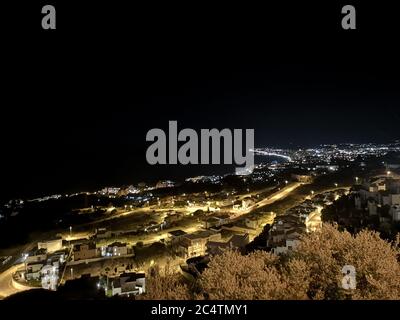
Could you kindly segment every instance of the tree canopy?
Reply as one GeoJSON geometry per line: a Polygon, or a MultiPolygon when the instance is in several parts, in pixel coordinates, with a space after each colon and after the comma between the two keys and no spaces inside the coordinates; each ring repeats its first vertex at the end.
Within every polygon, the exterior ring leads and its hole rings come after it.
{"type": "Polygon", "coordinates": [[[186,283],[179,274],[167,274],[162,276],[158,273],[148,279],[147,294],[142,298],[149,299],[193,299],[250,300],[293,299],[297,300],[306,299],[326,299],[330,300],[345,299],[400,299],[400,271],[398,243],[390,243],[380,238],[378,233],[372,231],[364,230],[354,236],[345,231],[339,231],[336,226],[329,224],[324,224],[321,231],[302,236],[297,247],[287,255],[279,256],[263,251],[256,251],[244,256],[235,250],[226,250],[220,255],[212,257],[207,267],[194,286],[186,283]],[[346,274],[342,271],[344,266],[353,266],[355,271],[355,289],[343,288],[342,282],[346,274]]]}

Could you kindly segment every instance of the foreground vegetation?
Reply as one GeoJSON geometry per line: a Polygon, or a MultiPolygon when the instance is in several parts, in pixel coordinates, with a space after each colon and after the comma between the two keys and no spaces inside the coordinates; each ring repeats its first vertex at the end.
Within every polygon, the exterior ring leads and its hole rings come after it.
{"type": "Polygon", "coordinates": [[[213,257],[208,266],[195,283],[188,283],[184,281],[181,275],[153,270],[147,281],[147,294],[140,297],[140,299],[250,299],[266,300],[273,299],[326,299],[330,300],[351,299],[400,299],[400,292],[399,235],[396,242],[390,243],[380,238],[378,233],[371,231],[364,230],[354,236],[345,231],[339,231],[336,226],[324,223],[322,232],[309,234],[302,237],[298,246],[290,255],[278,256],[262,251],[256,251],[247,255],[242,255],[236,251],[228,250],[221,255],[213,257]],[[344,276],[341,269],[346,265],[353,265],[356,271],[356,288],[347,290],[342,287],[342,280],[344,276]]]}

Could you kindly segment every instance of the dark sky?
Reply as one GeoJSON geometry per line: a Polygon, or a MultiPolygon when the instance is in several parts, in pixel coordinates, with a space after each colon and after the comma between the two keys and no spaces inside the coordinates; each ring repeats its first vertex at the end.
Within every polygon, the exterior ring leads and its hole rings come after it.
{"type": "MultiPolygon", "coordinates": [[[[1,131],[3,198],[96,187],[111,184],[122,184],[222,171],[227,168],[173,167],[151,167],[145,163],[146,132],[155,127],[167,128],[169,120],[178,120],[179,128],[255,128],[256,146],[312,146],[322,143],[353,142],[387,142],[399,138],[400,106],[398,53],[392,33],[381,32],[392,26],[384,19],[379,30],[366,19],[374,12],[363,6],[359,11],[364,14],[358,18],[360,29],[350,34],[340,29],[340,7],[292,9],[283,22],[252,7],[211,10],[207,7],[182,15],[170,8],[167,15],[163,9],[145,8],[142,14],[123,12],[116,18],[103,19],[107,8],[101,5],[92,10],[88,7],[77,12],[60,4],[58,10],[58,29],[51,36],[40,30],[19,29],[7,37],[8,45],[6,60],[9,68],[4,75],[1,131]],[[78,24],[85,20],[84,26],[78,24]]],[[[282,12],[283,8],[277,7],[272,12],[282,12]]]]}

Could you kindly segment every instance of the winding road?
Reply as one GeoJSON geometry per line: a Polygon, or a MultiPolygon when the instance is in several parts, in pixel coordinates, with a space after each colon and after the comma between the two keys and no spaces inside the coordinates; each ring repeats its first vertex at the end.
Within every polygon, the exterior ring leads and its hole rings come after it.
{"type": "Polygon", "coordinates": [[[23,268],[23,264],[12,265],[11,267],[0,274],[0,299],[3,299],[7,297],[16,293],[32,289],[34,288],[26,286],[16,283],[13,279],[12,277],[15,272],[20,269],[23,268]]]}

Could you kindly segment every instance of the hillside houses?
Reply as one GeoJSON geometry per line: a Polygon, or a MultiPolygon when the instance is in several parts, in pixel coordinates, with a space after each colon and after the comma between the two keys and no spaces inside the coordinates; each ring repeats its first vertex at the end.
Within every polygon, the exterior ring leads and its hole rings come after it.
{"type": "Polygon", "coordinates": [[[41,282],[42,288],[49,290],[56,290],[58,285],[60,268],[66,261],[66,255],[65,251],[61,250],[53,252],[43,248],[35,249],[28,254],[24,262],[25,268],[23,272],[23,279],[28,282],[34,281],[41,282]]]}
{"type": "Polygon", "coordinates": [[[217,232],[210,230],[203,230],[191,234],[187,234],[183,236],[177,248],[178,254],[186,258],[186,259],[205,255],[207,251],[207,241],[217,241],[221,240],[221,234],[217,232]]]}
{"type": "Polygon", "coordinates": [[[287,210],[284,215],[278,217],[272,226],[267,239],[267,246],[274,254],[284,254],[289,252],[295,248],[298,245],[300,236],[303,234],[320,230],[322,226],[321,213],[323,208],[330,205],[341,196],[348,192],[344,189],[325,192],[315,195],[312,199],[307,199],[300,204],[287,210]]]}
{"type": "Polygon", "coordinates": [[[238,250],[242,253],[245,253],[245,249],[246,245],[250,242],[250,239],[248,234],[238,235],[240,234],[233,234],[228,241],[208,241],[207,244],[207,253],[213,255],[220,254],[222,253],[224,249],[233,249],[238,250]]]}
{"type": "Polygon", "coordinates": [[[365,181],[361,184],[352,189],[352,195],[354,199],[354,205],[357,210],[366,210],[370,216],[375,216],[384,211],[388,211],[392,221],[400,221],[397,212],[400,205],[400,178],[396,178],[387,176],[375,176],[365,181]]]}
{"type": "Polygon", "coordinates": [[[107,296],[123,296],[128,297],[145,293],[146,289],[145,284],[145,273],[124,273],[119,276],[114,278],[109,279],[105,291],[107,296]]]}

